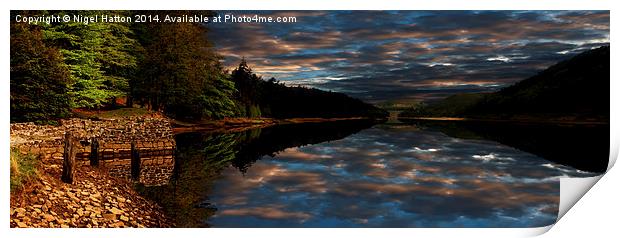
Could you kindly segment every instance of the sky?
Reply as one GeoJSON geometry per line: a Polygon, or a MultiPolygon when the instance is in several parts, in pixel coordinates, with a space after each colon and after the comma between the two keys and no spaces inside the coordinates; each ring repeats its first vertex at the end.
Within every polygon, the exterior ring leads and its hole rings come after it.
{"type": "Polygon", "coordinates": [[[436,100],[457,93],[494,91],[524,79],[562,60],[589,49],[609,44],[609,11],[217,11],[221,15],[228,14],[252,16],[296,16],[296,23],[212,23],[208,26],[210,38],[223,58],[223,65],[228,69],[234,68],[244,56],[254,72],[266,79],[273,77],[288,85],[300,85],[344,93],[371,103],[377,103],[389,100],[436,100]]]}

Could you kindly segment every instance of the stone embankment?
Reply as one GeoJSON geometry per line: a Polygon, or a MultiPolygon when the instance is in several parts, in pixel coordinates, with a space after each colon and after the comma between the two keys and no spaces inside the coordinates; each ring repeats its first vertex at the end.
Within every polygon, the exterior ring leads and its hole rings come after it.
{"type": "Polygon", "coordinates": [[[11,227],[166,227],[171,225],[157,205],[139,196],[133,189],[134,181],[148,186],[156,186],[168,183],[174,167],[174,153],[176,145],[173,136],[170,123],[166,118],[132,117],[123,119],[107,120],[70,119],[61,121],[61,126],[36,125],[31,123],[19,123],[11,124],[11,148],[21,152],[39,155],[42,163],[42,171],[41,178],[31,186],[18,194],[11,195],[11,227]],[[77,168],[72,185],[60,182],[64,155],[65,133],[69,133],[79,141],[73,147],[77,168]]]}
{"type": "Polygon", "coordinates": [[[64,133],[70,133],[79,140],[79,144],[75,146],[76,154],[76,163],[81,166],[104,166],[110,174],[114,176],[134,180],[148,186],[167,184],[174,167],[174,152],[176,146],[173,135],[170,121],[165,118],[137,117],[130,118],[98,121],[85,119],[76,119],[62,120],[60,126],[38,125],[31,123],[17,123],[11,124],[11,147],[16,148],[23,153],[32,153],[40,156],[44,163],[62,164],[64,155],[64,133]]]}

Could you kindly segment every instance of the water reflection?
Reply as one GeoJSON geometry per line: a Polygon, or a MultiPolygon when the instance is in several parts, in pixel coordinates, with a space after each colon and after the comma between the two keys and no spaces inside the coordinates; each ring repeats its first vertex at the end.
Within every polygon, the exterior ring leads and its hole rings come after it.
{"type": "Polygon", "coordinates": [[[543,124],[521,123],[493,122],[459,121],[428,121],[404,120],[409,124],[429,130],[440,131],[452,137],[467,139],[481,139],[497,141],[501,143],[539,156],[549,160],[583,170],[601,173],[606,171],[608,165],[609,149],[609,135],[610,129],[609,124],[553,124],[547,123],[543,124]]]}
{"type": "Polygon", "coordinates": [[[108,174],[114,177],[121,178],[139,183],[143,186],[159,186],[168,184],[173,174],[174,166],[174,151],[172,147],[150,148],[142,148],[137,151],[137,159],[131,157],[131,146],[127,144],[118,144],[127,148],[117,150],[122,152],[98,162],[107,170],[108,174]]]}
{"type": "Polygon", "coordinates": [[[240,133],[219,135],[199,134],[185,134],[177,137],[178,154],[175,175],[170,185],[145,188],[143,193],[160,202],[177,221],[178,226],[189,227],[213,226],[218,227],[528,227],[549,225],[555,221],[559,202],[559,178],[567,176],[590,176],[594,174],[551,162],[535,155],[496,142],[478,139],[465,139],[449,136],[442,132],[415,125],[377,125],[371,128],[372,122],[290,125],[240,133]]]}
{"type": "Polygon", "coordinates": [[[272,159],[262,160],[242,174],[232,168],[227,168],[215,184],[209,203],[217,204],[218,212],[207,221],[214,226],[225,227],[436,227],[523,227],[548,225],[555,221],[559,199],[559,178],[565,176],[587,176],[592,174],[555,164],[530,154],[490,141],[456,139],[439,132],[424,131],[372,128],[338,141],[285,150],[272,159]]]}
{"type": "Polygon", "coordinates": [[[341,121],[322,123],[310,123],[298,125],[285,125],[261,129],[248,130],[243,132],[224,134],[196,133],[185,133],[176,136],[177,148],[177,155],[175,160],[174,173],[170,184],[156,187],[137,187],[140,192],[161,204],[179,227],[207,227],[211,225],[204,221],[217,210],[217,206],[205,199],[211,197],[213,183],[218,179],[225,168],[232,167],[238,173],[242,173],[252,166],[256,161],[265,157],[275,156],[277,152],[288,148],[341,139],[370,127],[378,122],[358,119],[353,121],[341,121]]]}

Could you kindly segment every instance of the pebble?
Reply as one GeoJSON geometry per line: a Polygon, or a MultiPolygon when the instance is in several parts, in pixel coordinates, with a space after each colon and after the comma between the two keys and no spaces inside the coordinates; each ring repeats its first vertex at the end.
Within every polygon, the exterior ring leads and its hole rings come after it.
{"type": "Polygon", "coordinates": [[[47,222],[50,222],[55,220],[57,219],[53,216],[49,214],[44,214],[43,217],[47,222]]]}
{"type": "Polygon", "coordinates": [[[123,213],[123,211],[115,207],[112,208],[108,210],[110,211],[110,212],[116,215],[124,214],[123,213]]]}

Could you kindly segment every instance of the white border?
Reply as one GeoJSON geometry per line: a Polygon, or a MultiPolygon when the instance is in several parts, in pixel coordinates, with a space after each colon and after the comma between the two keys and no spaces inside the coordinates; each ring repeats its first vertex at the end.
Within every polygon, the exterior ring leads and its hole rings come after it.
{"type": "MultiPolygon", "coordinates": [[[[478,229],[474,228],[462,229],[207,229],[70,229],[8,229],[9,223],[8,187],[9,175],[8,171],[9,125],[9,45],[9,10],[32,9],[134,9],[157,10],[192,9],[232,10],[612,10],[611,25],[615,25],[614,11],[618,9],[610,0],[436,0],[429,1],[409,0],[381,0],[377,1],[355,0],[286,0],[184,1],[180,0],[124,1],[119,0],[97,1],[56,0],[52,1],[41,0],[31,1],[22,0],[5,2],[6,7],[2,13],[3,28],[2,46],[5,57],[1,58],[4,66],[4,87],[0,87],[3,96],[1,106],[6,116],[1,118],[0,127],[5,134],[1,139],[5,144],[0,149],[5,156],[5,162],[1,174],[2,202],[0,223],[6,228],[1,231],[10,237],[20,236],[29,237],[45,237],[50,236],[77,237],[144,236],[155,236],[160,237],[179,236],[274,237],[306,237],[329,236],[384,237],[394,236],[447,237],[518,237],[539,235],[552,227],[529,229],[478,229]]],[[[573,209],[544,237],[572,237],[577,234],[584,236],[618,234],[617,222],[618,202],[618,173],[616,168],[604,176],[601,180],[584,198],[591,201],[578,202],[573,209]],[[607,214],[601,211],[612,211],[607,214]],[[568,220],[566,225],[563,220],[568,220]]],[[[611,79],[611,151],[614,162],[618,154],[618,113],[619,97],[612,92],[620,92],[619,84],[611,79]]],[[[611,51],[613,66],[618,52],[612,46],[611,51]]],[[[615,79],[617,75],[612,67],[611,78],[615,79]]],[[[610,35],[613,40],[614,32],[612,27],[610,35]]],[[[592,186],[592,180],[587,182],[592,186]]]]}

